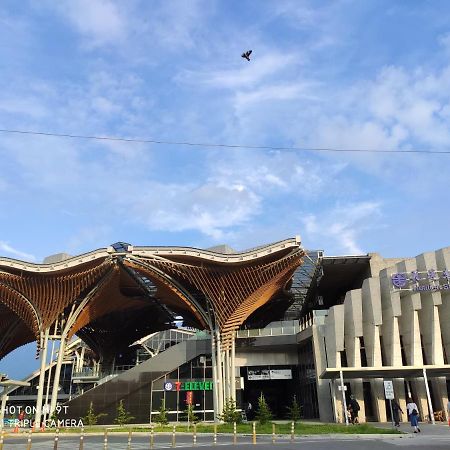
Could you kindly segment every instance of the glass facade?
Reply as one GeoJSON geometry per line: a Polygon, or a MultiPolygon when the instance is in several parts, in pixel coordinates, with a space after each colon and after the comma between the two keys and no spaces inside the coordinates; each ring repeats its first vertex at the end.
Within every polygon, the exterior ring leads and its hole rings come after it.
{"type": "Polygon", "coordinates": [[[160,377],[152,382],[151,393],[151,421],[154,422],[163,402],[168,412],[168,417],[169,421],[187,421],[186,412],[188,401],[192,401],[193,411],[200,421],[213,420],[213,413],[212,368],[210,355],[202,355],[192,360],[187,362],[171,372],[160,377]],[[179,383],[190,383],[190,385],[184,386],[179,383]],[[186,387],[193,390],[185,390],[186,387]],[[189,382],[197,382],[196,384],[189,382]]]}
{"type": "Polygon", "coordinates": [[[296,391],[297,398],[300,404],[303,418],[319,418],[319,412],[316,381],[316,371],[315,367],[312,340],[309,339],[299,344],[298,351],[299,360],[298,371],[298,385],[296,391]]]}

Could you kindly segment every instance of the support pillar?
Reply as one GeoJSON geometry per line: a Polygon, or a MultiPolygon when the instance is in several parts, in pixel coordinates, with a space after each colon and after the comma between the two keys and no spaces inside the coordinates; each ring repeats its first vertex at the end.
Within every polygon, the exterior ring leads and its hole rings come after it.
{"type": "Polygon", "coordinates": [[[223,385],[224,387],[223,376],[222,358],[221,343],[220,332],[216,330],[216,335],[217,341],[216,339],[217,362],[217,370],[218,404],[218,415],[221,415],[223,411],[224,397],[224,392],[223,385]]]}
{"type": "Polygon", "coordinates": [[[344,411],[343,412],[345,419],[345,424],[348,425],[349,423],[348,424],[347,406],[345,392],[345,387],[343,377],[343,372],[344,371],[340,370],[340,382],[341,390],[342,394],[343,406],[344,411]]]}
{"type": "Polygon", "coordinates": [[[218,415],[219,415],[218,410],[218,406],[219,402],[218,393],[219,386],[217,381],[218,381],[217,359],[216,350],[216,337],[214,332],[211,333],[211,346],[212,350],[211,357],[212,366],[213,388],[213,402],[214,418],[214,422],[219,422],[218,415]]]}
{"type": "Polygon", "coordinates": [[[60,376],[65,351],[66,343],[66,333],[63,332],[61,336],[60,347],[59,347],[57,363],[56,363],[51,400],[51,401],[49,414],[50,418],[55,411],[57,403],[58,392],[60,376]]]}
{"type": "Polygon", "coordinates": [[[0,430],[3,430],[4,424],[4,414],[6,406],[6,403],[8,399],[8,394],[9,390],[8,387],[5,386],[3,391],[2,393],[0,407],[0,430]]]}
{"type": "Polygon", "coordinates": [[[425,386],[427,396],[429,413],[431,423],[435,426],[434,413],[429,388],[427,375],[425,367],[423,369],[423,375],[425,386]]]}
{"type": "Polygon", "coordinates": [[[45,373],[47,356],[47,351],[49,332],[48,328],[44,331],[43,338],[43,343],[40,354],[41,360],[40,365],[40,369],[38,387],[36,406],[35,417],[34,424],[35,422],[35,427],[39,427],[41,422],[42,405],[44,390],[45,373]]]}
{"type": "Polygon", "coordinates": [[[214,418],[214,422],[218,422],[218,413],[219,399],[217,389],[217,368],[216,345],[216,338],[212,332],[211,334],[211,360],[213,380],[213,400],[214,418]]]}
{"type": "Polygon", "coordinates": [[[235,333],[234,331],[232,335],[231,350],[231,388],[231,397],[234,402],[236,402],[236,375],[235,354],[235,333]]]}
{"type": "Polygon", "coordinates": [[[230,363],[230,352],[228,348],[224,353],[224,357],[225,385],[225,390],[224,394],[225,398],[225,402],[229,400],[231,397],[231,385],[230,380],[231,376],[230,363]]]}
{"type": "MultiPolygon", "coordinates": [[[[43,411],[43,421],[46,422],[44,421],[48,418],[49,410],[48,404],[49,398],[49,393],[51,381],[52,373],[52,364],[54,357],[54,350],[55,342],[53,338],[52,343],[52,347],[51,349],[49,367],[47,375],[47,381],[45,398],[44,403],[44,407],[47,406],[43,411]]],[[[56,325],[55,327],[55,335],[56,333],[56,325]]]]}

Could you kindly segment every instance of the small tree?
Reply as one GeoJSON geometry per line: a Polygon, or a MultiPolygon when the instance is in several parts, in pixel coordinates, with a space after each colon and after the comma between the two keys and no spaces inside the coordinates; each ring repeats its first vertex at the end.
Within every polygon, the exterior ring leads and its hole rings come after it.
{"type": "Polygon", "coordinates": [[[188,421],[188,423],[195,423],[199,421],[199,419],[197,415],[196,415],[194,411],[194,407],[191,403],[186,406],[185,415],[188,421]]]}
{"type": "Polygon", "coordinates": [[[289,419],[294,422],[296,422],[300,420],[301,414],[301,408],[297,400],[295,394],[293,397],[291,406],[287,406],[289,419]]]}
{"type": "Polygon", "coordinates": [[[268,405],[262,392],[258,400],[258,409],[256,413],[256,417],[258,421],[260,424],[264,424],[268,422],[272,419],[272,414],[268,405]]]}
{"type": "Polygon", "coordinates": [[[122,426],[128,423],[133,419],[134,419],[134,415],[132,417],[128,411],[127,412],[123,404],[123,400],[120,400],[120,401],[117,407],[117,416],[114,420],[114,424],[115,423],[122,426]]]}
{"type": "Polygon", "coordinates": [[[85,417],[83,417],[83,424],[85,425],[92,426],[97,424],[99,418],[103,417],[108,415],[104,413],[95,414],[93,403],[91,400],[89,408],[85,417]]]}
{"type": "Polygon", "coordinates": [[[234,400],[230,398],[225,401],[225,403],[222,414],[218,417],[226,423],[235,423],[233,422],[240,423],[242,420],[242,414],[238,411],[236,409],[236,404],[234,400]]]}
{"type": "Polygon", "coordinates": [[[167,411],[168,412],[165,406],[165,402],[163,399],[161,402],[161,405],[159,409],[159,414],[156,416],[155,421],[160,424],[161,428],[163,425],[167,425],[169,422],[167,415],[167,411]]]}

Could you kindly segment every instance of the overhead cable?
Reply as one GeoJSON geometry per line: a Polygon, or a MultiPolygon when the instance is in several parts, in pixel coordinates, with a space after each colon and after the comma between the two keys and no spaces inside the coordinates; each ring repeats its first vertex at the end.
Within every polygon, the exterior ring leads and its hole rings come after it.
{"type": "Polygon", "coordinates": [[[432,149],[428,150],[412,149],[381,149],[353,148],[311,147],[299,147],[295,146],[291,147],[279,146],[250,145],[236,144],[212,143],[207,143],[183,141],[173,141],[152,139],[136,138],[131,138],[108,136],[84,135],[26,130],[0,129],[0,133],[30,135],[63,138],[109,141],[147,144],[170,145],[217,148],[269,150],[288,151],[330,152],[376,153],[404,153],[427,154],[450,154],[450,150],[438,150],[432,149]]]}

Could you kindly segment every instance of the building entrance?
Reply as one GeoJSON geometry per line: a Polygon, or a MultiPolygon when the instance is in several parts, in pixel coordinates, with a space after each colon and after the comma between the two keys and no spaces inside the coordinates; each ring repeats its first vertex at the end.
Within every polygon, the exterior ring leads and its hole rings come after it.
{"type": "Polygon", "coordinates": [[[289,366],[267,366],[263,367],[255,367],[241,368],[241,374],[244,378],[243,404],[243,408],[247,410],[247,420],[253,420],[258,408],[258,400],[262,393],[273,415],[273,419],[286,419],[289,415],[288,407],[292,405],[293,398],[296,393],[295,386],[297,384],[295,367],[289,366]],[[246,408],[249,402],[253,406],[250,411],[246,408]]]}

